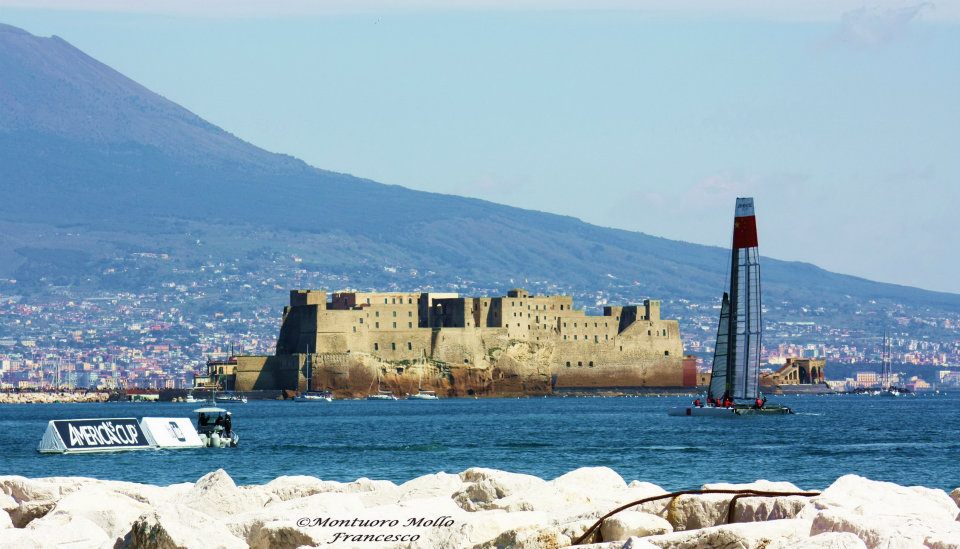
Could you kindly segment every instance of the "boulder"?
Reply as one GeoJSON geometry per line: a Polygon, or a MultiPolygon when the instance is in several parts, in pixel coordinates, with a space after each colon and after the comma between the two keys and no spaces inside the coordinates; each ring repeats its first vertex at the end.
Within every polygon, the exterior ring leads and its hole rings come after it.
{"type": "Polygon", "coordinates": [[[20,528],[4,530],[0,538],[0,549],[30,549],[35,548],[42,549],[58,547],[87,548],[112,547],[113,540],[95,524],[82,517],[71,517],[62,515],[40,525],[33,523],[24,528],[20,528]]]}
{"type": "Polygon", "coordinates": [[[528,528],[534,528],[550,523],[550,517],[542,513],[525,511],[510,513],[496,510],[470,512],[462,511],[452,516],[454,523],[451,527],[430,529],[423,532],[419,540],[410,545],[411,549],[430,549],[452,547],[473,547],[483,544],[489,544],[506,532],[528,528]]]}
{"type": "Polygon", "coordinates": [[[183,497],[180,504],[214,518],[223,518],[250,511],[263,508],[268,500],[263,494],[239,489],[230,476],[222,469],[202,476],[183,497]]]}
{"type": "Polygon", "coordinates": [[[258,522],[252,526],[246,539],[251,549],[292,549],[303,546],[317,547],[328,541],[315,536],[316,532],[311,533],[309,529],[296,526],[295,522],[288,520],[277,520],[264,523],[258,522]]]}
{"type": "Polygon", "coordinates": [[[437,497],[442,497],[451,498],[453,494],[464,488],[464,484],[459,475],[455,475],[441,472],[440,473],[418,477],[402,484],[398,487],[399,493],[398,501],[404,501],[412,499],[417,499],[437,497]]]}
{"type": "Polygon", "coordinates": [[[475,549],[557,549],[570,546],[573,540],[565,534],[556,526],[541,526],[530,526],[509,530],[499,535],[495,539],[475,547],[475,549]]]}
{"type": "Polygon", "coordinates": [[[640,538],[662,549],[711,549],[715,548],[734,549],[765,549],[775,542],[795,543],[809,536],[810,522],[802,519],[785,519],[760,522],[738,523],[640,538]]]}
{"type": "Polygon", "coordinates": [[[855,535],[850,533],[823,533],[804,539],[793,539],[775,542],[766,549],[868,549],[863,541],[855,535]]]}
{"type": "Polygon", "coordinates": [[[887,482],[876,481],[853,475],[847,475],[837,480],[814,501],[815,510],[811,534],[830,532],[847,532],[857,535],[869,548],[880,547],[920,547],[947,543],[946,547],[956,546],[960,536],[960,523],[955,520],[958,513],[957,505],[944,491],[922,487],[905,487],[887,482]]]}
{"type": "Polygon", "coordinates": [[[817,509],[838,508],[854,510],[861,514],[899,515],[923,517],[932,520],[955,520],[960,509],[947,493],[942,490],[920,487],[904,487],[890,482],[876,481],[855,475],[846,475],[833,482],[814,502],[817,509]]]}
{"type": "Polygon", "coordinates": [[[0,530],[11,528],[15,528],[14,527],[12,520],[10,516],[6,511],[0,510],[0,530]]]}
{"type": "Polygon", "coordinates": [[[516,494],[528,493],[536,489],[540,489],[546,486],[546,481],[535,476],[515,473],[511,473],[483,468],[472,468],[462,472],[459,476],[466,485],[452,494],[453,498],[461,508],[467,511],[475,511],[496,508],[491,505],[494,501],[516,494]]]}
{"type": "Polygon", "coordinates": [[[569,491],[595,493],[618,493],[623,491],[627,488],[627,484],[619,474],[607,467],[582,467],[551,480],[550,484],[563,490],[569,491]]]}
{"type": "MultiPolygon", "coordinates": [[[[298,519],[305,518],[312,519],[325,517],[340,517],[356,513],[364,509],[364,505],[359,495],[334,492],[324,492],[305,497],[285,500],[271,500],[265,507],[232,516],[226,523],[226,527],[233,535],[246,540],[252,544],[254,539],[264,539],[273,535],[269,530],[278,528],[282,525],[272,523],[283,523],[294,526],[298,519]],[[264,528],[268,525],[272,525],[264,533],[258,534],[254,531],[264,528]]],[[[286,535],[281,532],[279,536],[286,535]]]]}
{"type": "Polygon", "coordinates": [[[624,543],[620,547],[620,549],[659,549],[659,546],[653,544],[647,540],[643,538],[637,537],[631,537],[624,543]]]}
{"type": "MultiPolygon", "coordinates": [[[[729,503],[735,494],[700,494],[679,496],[669,503],[665,516],[675,530],[680,531],[709,527],[728,523],[729,503]]],[[[776,496],[772,497],[741,497],[736,500],[732,522],[750,522],[772,520],[798,517],[805,507],[812,505],[808,498],[800,496],[776,496]]],[[[706,484],[701,487],[705,490],[749,490],[787,492],[798,492],[803,490],[788,482],[774,482],[762,480],[750,483],[738,484],[723,483],[706,484]]]]}
{"type": "Polygon", "coordinates": [[[120,539],[130,530],[135,520],[142,514],[152,509],[148,505],[122,494],[103,489],[100,485],[89,485],[60,499],[48,513],[32,522],[38,528],[43,528],[49,523],[61,520],[61,517],[83,517],[95,524],[111,538],[120,539]]]}
{"type": "Polygon", "coordinates": [[[9,514],[11,520],[15,528],[24,528],[31,522],[36,519],[44,517],[55,505],[55,502],[51,500],[33,500],[31,501],[24,501],[19,504],[17,508],[13,509],[9,514]]]}
{"type": "Polygon", "coordinates": [[[343,484],[338,482],[330,481],[326,481],[310,476],[281,476],[269,482],[262,487],[265,491],[273,495],[280,500],[288,500],[306,497],[320,493],[339,491],[343,484]]]}
{"type": "Polygon", "coordinates": [[[924,520],[916,516],[906,517],[891,513],[865,515],[858,512],[839,508],[821,510],[812,521],[811,534],[818,534],[828,532],[844,532],[854,534],[865,543],[868,548],[901,549],[931,547],[935,544],[941,544],[948,540],[953,540],[951,545],[944,546],[960,549],[960,523],[955,521],[933,520],[924,520]]]}
{"type": "Polygon", "coordinates": [[[222,523],[185,506],[165,505],[157,509],[143,514],[134,522],[130,530],[115,547],[119,549],[242,549],[248,547],[245,542],[231,533],[222,523]]]}
{"type": "Polygon", "coordinates": [[[611,541],[624,541],[631,537],[642,537],[669,533],[674,531],[671,524],[666,520],[658,516],[642,512],[626,510],[604,520],[601,526],[601,539],[606,542],[611,541]]]}

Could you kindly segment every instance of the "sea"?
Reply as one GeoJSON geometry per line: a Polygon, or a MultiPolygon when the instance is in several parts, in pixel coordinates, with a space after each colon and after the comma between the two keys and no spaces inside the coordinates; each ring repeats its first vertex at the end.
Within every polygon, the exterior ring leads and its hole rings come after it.
{"type": "Polygon", "coordinates": [[[604,466],[614,469],[627,480],[649,481],[671,490],[694,488],[709,482],[746,482],[762,479],[790,481],[804,489],[823,489],[842,475],[853,473],[874,479],[953,490],[960,485],[960,392],[894,398],[856,395],[788,396],[770,398],[795,409],[795,416],[718,418],[666,416],[668,407],[690,404],[690,397],[583,397],[447,399],[436,401],[389,401],[341,400],[330,402],[254,401],[224,405],[233,412],[235,431],[241,435],[239,447],[230,449],[156,450],[82,455],[41,455],[35,451],[49,420],[75,418],[192,417],[196,403],[136,403],[0,405],[0,473],[31,477],[80,476],[164,485],[191,480],[222,467],[240,484],[264,483],[280,475],[308,475],[327,480],[350,481],[363,477],[401,482],[440,471],[455,473],[474,467],[496,468],[550,479],[582,466],[604,466]]]}

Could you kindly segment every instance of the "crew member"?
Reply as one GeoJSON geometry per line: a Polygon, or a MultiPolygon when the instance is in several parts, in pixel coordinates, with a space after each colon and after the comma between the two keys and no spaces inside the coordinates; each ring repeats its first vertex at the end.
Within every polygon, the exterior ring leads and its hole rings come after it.
{"type": "Polygon", "coordinates": [[[759,397],[755,399],[755,408],[757,409],[761,409],[763,406],[763,402],[760,397],[759,397]]]}
{"type": "Polygon", "coordinates": [[[694,403],[693,403],[695,407],[702,407],[702,404],[700,398],[696,398],[698,399],[695,399],[694,403]]]}
{"type": "Polygon", "coordinates": [[[232,416],[231,412],[227,412],[223,424],[226,435],[230,436],[232,432],[232,416]]]}

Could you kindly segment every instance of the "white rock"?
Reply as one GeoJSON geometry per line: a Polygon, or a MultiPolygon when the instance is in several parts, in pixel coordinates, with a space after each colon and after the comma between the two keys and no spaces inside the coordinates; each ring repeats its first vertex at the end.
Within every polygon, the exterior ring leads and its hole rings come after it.
{"type": "MultiPolygon", "coordinates": [[[[261,529],[270,524],[269,530],[280,528],[284,525],[271,523],[283,523],[288,526],[295,525],[297,520],[303,518],[313,519],[328,516],[340,517],[356,513],[365,508],[360,495],[334,492],[324,492],[305,497],[286,500],[272,500],[264,508],[234,515],[227,520],[226,526],[232,534],[251,543],[255,536],[255,530],[261,529]]],[[[267,531],[256,535],[258,539],[274,536],[271,532],[267,531]]]]}
{"type": "Polygon", "coordinates": [[[13,509],[9,514],[13,524],[17,528],[22,528],[26,526],[34,520],[44,516],[55,506],[55,502],[51,500],[33,500],[29,501],[22,501],[17,508],[13,509]]]}
{"type": "Polygon", "coordinates": [[[534,512],[521,512],[509,513],[496,510],[494,511],[461,512],[451,515],[455,523],[449,528],[434,528],[424,532],[419,540],[411,545],[411,549],[422,549],[472,547],[491,542],[506,531],[535,527],[550,523],[550,517],[542,513],[534,512]]]}
{"type": "Polygon", "coordinates": [[[659,546],[653,544],[647,540],[643,538],[637,537],[630,537],[619,549],[659,549],[659,546]]]}
{"type": "Polygon", "coordinates": [[[205,475],[183,496],[181,504],[215,518],[229,517],[238,514],[258,509],[262,509],[268,500],[263,494],[240,489],[222,468],[216,471],[205,475]]]}
{"type": "Polygon", "coordinates": [[[459,475],[455,475],[441,472],[436,474],[421,476],[404,483],[399,486],[399,496],[398,501],[437,497],[441,497],[451,498],[453,494],[464,488],[464,484],[459,475]]]}
{"type": "Polygon", "coordinates": [[[0,549],[18,549],[66,547],[84,549],[93,549],[112,545],[113,541],[97,525],[82,517],[70,517],[62,515],[53,520],[49,521],[37,527],[33,524],[21,529],[6,529],[0,537],[0,549]]]}
{"type": "Polygon", "coordinates": [[[812,534],[827,532],[848,532],[857,535],[869,548],[882,547],[917,547],[947,543],[958,543],[950,540],[960,540],[960,524],[955,519],[958,512],[957,506],[945,491],[919,487],[904,487],[888,482],[875,481],[854,475],[847,475],[837,480],[814,501],[817,511],[813,521],[812,534]]]}
{"type": "Polygon", "coordinates": [[[142,514],[150,510],[150,506],[127,496],[103,489],[100,485],[89,485],[60,499],[51,510],[42,517],[31,522],[32,527],[43,528],[60,520],[64,517],[82,517],[94,523],[111,538],[120,539],[130,530],[134,521],[142,514]]]}
{"type": "Polygon", "coordinates": [[[556,526],[548,526],[540,525],[513,529],[503,533],[493,540],[475,547],[475,549],[557,549],[570,546],[573,541],[556,526]]]}
{"type": "MultiPolygon", "coordinates": [[[[675,530],[689,530],[719,525],[728,523],[729,503],[736,494],[701,494],[679,496],[670,503],[666,511],[666,517],[675,530]]],[[[732,522],[750,522],[772,520],[798,517],[805,508],[813,505],[809,498],[798,496],[776,496],[772,497],[741,497],[736,500],[732,522]]],[[[750,490],[784,492],[798,492],[803,491],[791,483],[759,480],[751,483],[737,484],[724,483],[704,484],[702,490],[750,490]]]]}
{"type": "Polygon", "coordinates": [[[829,532],[831,533],[823,533],[804,539],[793,539],[775,542],[766,549],[868,549],[862,540],[853,534],[844,532],[840,533],[829,532]]]}
{"type": "Polygon", "coordinates": [[[326,481],[310,476],[281,476],[267,483],[263,488],[268,492],[273,494],[281,500],[287,500],[305,497],[320,493],[341,491],[342,483],[331,481],[326,481]]]}
{"type": "Polygon", "coordinates": [[[627,485],[621,476],[613,470],[607,467],[582,467],[551,480],[550,484],[567,490],[588,491],[609,491],[614,492],[626,489],[627,485]]]}
{"type": "Polygon", "coordinates": [[[960,547],[960,523],[955,521],[935,520],[924,520],[916,516],[906,517],[891,513],[864,515],[854,511],[838,508],[821,510],[814,518],[811,533],[816,534],[827,532],[848,532],[854,534],[862,540],[868,548],[900,549],[929,547],[928,541],[954,540],[954,547],[960,547]]]}
{"type": "Polygon", "coordinates": [[[5,511],[0,510],[0,530],[11,528],[15,528],[9,514],[5,511]]]}
{"type": "Polygon", "coordinates": [[[185,506],[166,505],[142,515],[133,523],[130,531],[116,547],[122,549],[237,549],[246,548],[247,544],[227,530],[220,520],[215,520],[206,515],[185,506]]]}
{"type": "Polygon", "coordinates": [[[642,539],[662,549],[712,549],[716,548],[733,549],[764,549],[774,542],[787,542],[793,540],[808,538],[810,529],[809,521],[798,519],[784,519],[771,521],[747,523],[738,523],[647,537],[642,539]]]}
{"type": "Polygon", "coordinates": [[[600,528],[602,540],[606,542],[611,541],[624,541],[631,537],[640,537],[670,533],[674,530],[668,521],[658,516],[647,513],[626,510],[604,520],[600,528]]]}
{"type": "Polygon", "coordinates": [[[514,494],[527,493],[546,486],[546,482],[542,479],[531,475],[512,473],[482,468],[472,468],[459,474],[461,479],[466,485],[451,496],[465,511],[474,511],[493,508],[489,505],[495,501],[514,494]]]}
{"type": "Polygon", "coordinates": [[[855,475],[845,475],[833,483],[814,502],[818,509],[839,508],[855,510],[861,514],[898,514],[923,517],[933,520],[955,520],[960,510],[948,494],[942,490],[932,489],[924,487],[905,487],[889,482],[876,481],[855,475]]]}

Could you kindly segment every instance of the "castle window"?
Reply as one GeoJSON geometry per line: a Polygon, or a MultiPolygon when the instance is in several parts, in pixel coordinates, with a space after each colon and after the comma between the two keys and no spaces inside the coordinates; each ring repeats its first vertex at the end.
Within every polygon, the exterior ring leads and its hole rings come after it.
{"type": "Polygon", "coordinates": [[[366,303],[368,304],[372,303],[371,302],[370,298],[366,298],[366,303]]]}
{"type": "Polygon", "coordinates": [[[412,298],[408,298],[408,304],[412,304],[412,298]]]}
{"type": "Polygon", "coordinates": [[[589,362],[589,367],[594,367],[594,362],[592,361],[589,362]]]}
{"type": "Polygon", "coordinates": [[[569,361],[566,362],[566,367],[571,367],[571,362],[569,361]]]}
{"type": "Polygon", "coordinates": [[[595,335],[594,338],[594,342],[597,343],[599,342],[599,338],[598,335],[595,335]]]}
{"type": "Polygon", "coordinates": [[[396,322],[392,322],[392,327],[395,328],[397,327],[397,323],[396,322]]]}
{"type": "Polygon", "coordinates": [[[408,322],[408,328],[412,328],[412,322],[408,322]]]}
{"type": "Polygon", "coordinates": [[[620,347],[620,350],[622,353],[623,349],[622,344],[620,347]]]}
{"type": "Polygon", "coordinates": [[[354,332],[358,331],[356,330],[356,326],[351,327],[353,328],[353,332],[354,332]]]}
{"type": "Polygon", "coordinates": [[[392,304],[396,304],[396,300],[395,298],[391,298],[391,302],[392,304]]]}
{"type": "Polygon", "coordinates": [[[373,347],[375,352],[379,350],[379,346],[378,343],[374,343],[373,347]]]}
{"type": "Polygon", "coordinates": [[[375,316],[378,317],[379,317],[379,311],[375,311],[375,316]]]}
{"type": "Polygon", "coordinates": [[[379,329],[379,326],[380,328],[379,322],[376,322],[375,324],[375,328],[379,329]]]}
{"type": "Polygon", "coordinates": [[[396,317],[397,315],[397,311],[393,311],[392,314],[393,317],[396,317]]]}
{"type": "Polygon", "coordinates": [[[583,365],[582,361],[578,361],[578,367],[582,367],[583,365]]]}
{"type": "Polygon", "coordinates": [[[605,340],[609,340],[609,335],[607,335],[609,334],[605,335],[605,340]]]}
{"type": "Polygon", "coordinates": [[[574,340],[577,340],[578,338],[577,334],[576,336],[575,334],[573,337],[574,340]]]}
{"type": "Polygon", "coordinates": [[[408,311],[408,317],[412,317],[412,311],[408,311]]]}
{"type": "Polygon", "coordinates": [[[384,304],[387,304],[388,303],[388,299],[386,298],[384,298],[384,304]]]}
{"type": "Polygon", "coordinates": [[[407,346],[408,350],[412,350],[412,342],[408,342],[407,346]]]}
{"type": "Polygon", "coordinates": [[[564,310],[564,304],[563,306],[561,303],[560,308],[561,311],[564,310]]]}
{"type": "Polygon", "coordinates": [[[664,351],[664,356],[669,356],[669,351],[664,351]]]}
{"type": "Polygon", "coordinates": [[[362,324],[363,324],[364,320],[362,317],[360,318],[359,319],[359,323],[362,324]]]}
{"type": "Polygon", "coordinates": [[[396,350],[396,344],[395,342],[391,342],[391,350],[396,350]]]}
{"type": "Polygon", "coordinates": [[[564,335],[563,338],[565,340],[567,340],[567,335],[564,335]]]}
{"type": "Polygon", "coordinates": [[[651,332],[649,329],[648,331],[648,336],[652,335],[651,334],[651,332]]]}

